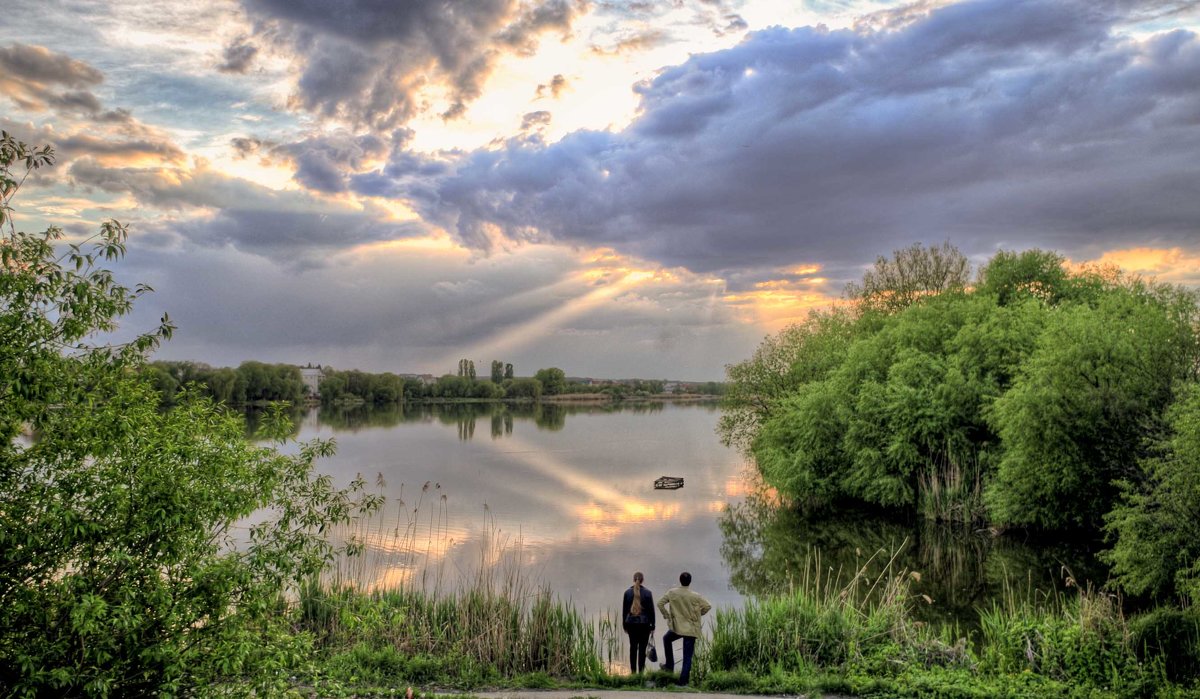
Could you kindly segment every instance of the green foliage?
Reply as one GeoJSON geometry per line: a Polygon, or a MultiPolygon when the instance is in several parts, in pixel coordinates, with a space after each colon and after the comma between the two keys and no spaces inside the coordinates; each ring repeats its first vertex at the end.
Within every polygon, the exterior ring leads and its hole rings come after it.
{"type": "Polygon", "coordinates": [[[916,246],[878,263],[855,293],[855,308],[813,313],[807,322],[767,339],[750,360],[731,367],[720,429],[725,442],[749,448],[766,482],[792,501],[812,509],[848,499],[940,519],[1038,527],[1098,529],[1115,504],[1123,481],[1143,488],[1151,480],[1137,464],[1146,453],[1145,436],[1156,434],[1181,382],[1193,382],[1198,360],[1196,295],[1182,289],[1125,278],[1113,270],[1067,271],[1059,254],[1048,252],[999,253],[983,268],[975,290],[964,288],[965,261],[951,248],[929,250],[916,246]]]}
{"type": "Polygon", "coordinates": [[[1200,602],[1200,446],[1200,386],[1189,384],[1182,389],[1180,397],[1167,413],[1167,431],[1158,438],[1151,455],[1141,461],[1141,470],[1125,483],[1122,502],[1107,516],[1107,531],[1115,540],[1113,549],[1107,554],[1116,582],[1129,592],[1167,598],[1177,595],[1190,599],[1193,604],[1200,602]]]}
{"type": "Polygon", "coordinates": [[[1034,249],[1020,252],[1000,251],[980,270],[977,287],[979,293],[994,296],[1001,307],[1025,298],[1035,298],[1052,305],[1057,304],[1063,297],[1068,295],[1071,282],[1064,265],[1066,260],[1057,253],[1034,249]]]}
{"type": "Polygon", "coordinates": [[[1144,662],[1149,662],[1158,657],[1162,658],[1167,676],[1171,681],[1193,683],[1200,678],[1200,609],[1193,607],[1182,609],[1167,607],[1159,607],[1130,621],[1131,646],[1144,662]]]}
{"type": "Polygon", "coordinates": [[[1113,688],[1136,685],[1154,672],[1154,668],[1141,662],[1132,643],[1128,622],[1122,614],[1118,600],[1111,596],[1084,590],[1067,598],[1052,597],[1043,603],[1009,603],[981,612],[982,646],[979,665],[983,671],[998,674],[1035,673],[1074,685],[1113,688]]]}
{"type": "Polygon", "coordinates": [[[820,381],[841,364],[850,345],[861,329],[858,317],[845,309],[834,309],[823,312],[811,312],[806,323],[787,327],[777,335],[766,338],[751,359],[726,367],[729,380],[722,401],[723,412],[718,428],[723,442],[748,450],[762,423],[773,413],[778,403],[791,397],[802,385],[820,381]]]}
{"type": "Polygon", "coordinates": [[[998,522],[1051,528],[1076,527],[1098,528],[1115,503],[1118,481],[1134,476],[1137,459],[1144,453],[1143,436],[1153,429],[1172,399],[1175,383],[1187,378],[1196,360],[1194,330],[1176,308],[1179,303],[1194,309],[1194,300],[1169,289],[1134,282],[1109,289],[1092,302],[1057,308],[1011,389],[995,401],[992,422],[1006,449],[988,497],[993,519],[998,522]]]}
{"type": "Polygon", "coordinates": [[[561,369],[554,367],[537,370],[534,378],[541,383],[543,394],[552,396],[563,393],[566,385],[565,372],[561,369]]]}
{"type": "MultiPolygon", "coordinates": [[[[287,686],[289,669],[304,663],[308,639],[279,626],[284,598],[298,580],[319,571],[334,551],[321,534],[326,527],[372,504],[312,473],[313,460],[330,452],[332,444],[313,442],[288,455],[247,443],[242,423],[193,389],[177,394],[175,408],[162,411],[155,385],[165,382],[162,372],[142,374],[146,354],[173,330],[165,315],[159,328],[124,345],[90,344],[96,334],[112,331],[146,287],[123,288],[100,263],[123,257],[126,233],[120,223],[107,222],[90,242],[66,244],[57,228],[34,236],[14,230],[9,203],[17,188],[10,166],[22,160],[29,169],[52,161],[52,150],[32,152],[5,135],[0,142],[0,173],[8,231],[0,243],[0,673],[0,686],[15,696],[113,696],[190,693],[232,686],[273,694],[287,686]]],[[[275,420],[273,434],[287,431],[283,420],[275,420]]]]}
{"type": "Polygon", "coordinates": [[[520,379],[514,379],[505,386],[505,396],[511,398],[537,400],[542,396],[542,385],[540,381],[534,378],[522,378],[520,379]]]}

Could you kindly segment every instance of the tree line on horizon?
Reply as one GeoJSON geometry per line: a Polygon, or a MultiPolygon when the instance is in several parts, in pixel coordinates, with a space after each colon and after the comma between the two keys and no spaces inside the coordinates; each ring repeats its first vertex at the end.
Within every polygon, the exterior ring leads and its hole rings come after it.
{"type": "Polygon", "coordinates": [[[1161,599],[1200,600],[1200,312],[1196,290],[1147,280],[1105,267],[1068,267],[1061,254],[1040,250],[996,253],[972,278],[967,259],[948,243],[937,247],[913,246],[879,258],[860,283],[847,288],[848,303],[811,313],[807,320],[766,339],[751,358],[728,367],[729,387],[720,428],[724,440],[752,454],[764,481],[800,510],[814,514],[843,506],[861,506],[993,528],[1049,532],[1077,531],[1104,538],[1113,583],[1127,593],[1161,599]]]}
{"type": "MultiPolygon", "coordinates": [[[[662,394],[667,382],[660,380],[631,380],[596,385],[568,380],[563,370],[553,367],[540,369],[531,377],[515,377],[512,364],[493,360],[490,377],[476,378],[473,360],[461,359],[456,374],[445,374],[431,382],[409,375],[323,368],[318,397],[322,403],[359,402],[374,405],[384,405],[410,401],[464,399],[503,400],[537,400],[544,396],[603,393],[619,398],[662,394]]],[[[271,402],[301,403],[310,397],[299,367],[291,364],[271,364],[255,361],[244,362],[235,368],[213,367],[203,363],[186,361],[152,361],[140,369],[162,396],[164,403],[170,405],[191,385],[218,402],[233,406],[259,405],[271,402]]],[[[717,382],[689,384],[689,392],[718,396],[725,386],[717,382]]]]}

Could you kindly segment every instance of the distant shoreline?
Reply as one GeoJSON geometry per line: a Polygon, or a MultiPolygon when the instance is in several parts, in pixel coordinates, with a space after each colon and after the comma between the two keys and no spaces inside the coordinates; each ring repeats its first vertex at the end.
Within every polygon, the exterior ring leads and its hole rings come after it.
{"type": "MultiPolygon", "coordinates": [[[[697,403],[715,403],[720,401],[720,396],[704,394],[654,394],[619,398],[607,393],[578,393],[543,396],[538,399],[523,398],[423,398],[397,402],[415,405],[442,404],[529,404],[542,403],[565,404],[589,404],[596,405],[621,403],[626,404],[666,402],[697,403]]],[[[354,407],[368,404],[364,401],[340,399],[328,404],[323,404],[318,402],[308,403],[309,406],[322,405],[342,407],[354,407]]]]}

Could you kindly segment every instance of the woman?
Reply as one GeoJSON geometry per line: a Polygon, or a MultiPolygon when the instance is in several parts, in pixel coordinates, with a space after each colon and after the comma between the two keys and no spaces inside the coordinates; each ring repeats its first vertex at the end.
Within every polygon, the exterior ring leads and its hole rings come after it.
{"type": "Polygon", "coordinates": [[[624,594],[622,609],[623,628],[629,637],[631,673],[640,673],[644,671],[647,646],[648,641],[655,628],[655,609],[652,592],[642,585],[644,578],[642,572],[634,572],[633,584],[624,594]]]}

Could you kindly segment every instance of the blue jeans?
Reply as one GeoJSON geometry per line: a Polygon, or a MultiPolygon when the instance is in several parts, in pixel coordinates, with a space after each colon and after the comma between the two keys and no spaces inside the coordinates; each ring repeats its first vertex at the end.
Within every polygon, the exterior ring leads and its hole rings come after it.
{"type": "Polygon", "coordinates": [[[673,672],[674,666],[674,657],[673,644],[677,639],[683,639],[683,656],[679,684],[688,685],[691,664],[696,638],[691,636],[682,636],[669,629],[663,636],[664,653],[666,662],[662,665],[662,669],[673,672]]]}

